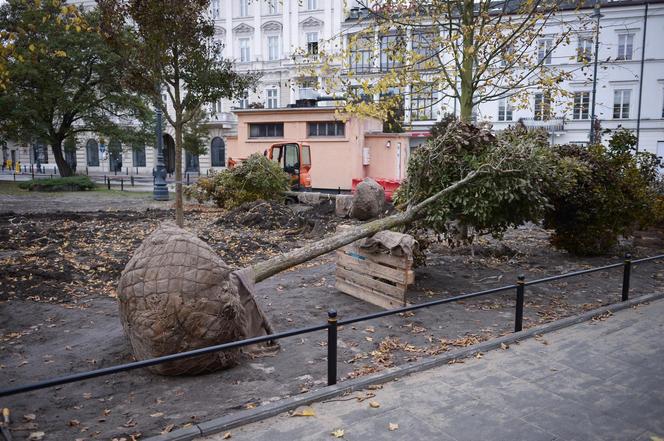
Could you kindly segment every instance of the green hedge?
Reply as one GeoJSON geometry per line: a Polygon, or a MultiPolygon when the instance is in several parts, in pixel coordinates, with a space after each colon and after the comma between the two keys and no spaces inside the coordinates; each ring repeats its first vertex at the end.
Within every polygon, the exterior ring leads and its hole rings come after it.
{"type": "Polygon", "coordinates": [[[22,182],[18,184],[19,188],[31,191],[43,191],[47,192],[66,191],[84,191],[93,190],[95,186],[94,182],[87,176],[73,176],[71,177],[44,179],[39,179],[22,182]]]}

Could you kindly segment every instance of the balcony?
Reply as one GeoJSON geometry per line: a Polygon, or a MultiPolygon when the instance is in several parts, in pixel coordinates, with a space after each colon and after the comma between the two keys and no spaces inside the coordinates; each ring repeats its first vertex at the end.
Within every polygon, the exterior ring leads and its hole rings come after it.
{"type": "Polygon", "coordinates": [[[537,120],[533,118],[521,118],[520,121],[528,128],[538,128],[543,129],[549,132],[557,132],[564,131],[565,119],[563,118],[546,119],[542,120],[537,120]]]}
{"type": "Polygon", "coordinates": [[[219,112],[215,113],[210,113],[208,116],[207,123],[208,125],[219,126],[225,129],[231,129],[237,125],[237,119],[235,115],[231,112],[219,112]]]}

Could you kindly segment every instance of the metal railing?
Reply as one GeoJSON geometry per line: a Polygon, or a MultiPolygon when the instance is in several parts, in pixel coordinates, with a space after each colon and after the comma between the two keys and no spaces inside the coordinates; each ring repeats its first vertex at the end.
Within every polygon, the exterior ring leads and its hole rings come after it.
{"type": "Polygon", "coordinates": [[[320,331],[327,330],[327,369],[328,385],[337,384],[337,364],[338,328],[342,326],[445,304],[516,289],[514,333],[521,331],[523,326],[523,310],[526,287],[611,269],[623,267],[622,293],[621,300],[626,302],[629,298],[631,271],[633,264],[656,260],[664,258],[664,254],[633,260],[628,253],[623,262],[553,276],[530,281],[526,281],[524,276],[518,276],[517,283],[485,290],[379,312],[338,321],[337,311],[329,310],[327,323],[315,326],[294,329],[277,333],[198,349],[139,361],[79,373],[0,390],[0,397],[14,395],[84,380],[118,373],[197,356],[218,352],[320,331]]]}

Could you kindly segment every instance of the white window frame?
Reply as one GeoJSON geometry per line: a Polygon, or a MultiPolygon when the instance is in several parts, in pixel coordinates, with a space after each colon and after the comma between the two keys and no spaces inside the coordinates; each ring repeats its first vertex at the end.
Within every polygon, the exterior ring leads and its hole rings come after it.
{"type": "Polygon", "coordinates": [[[246,37],[238,38],[238,45],[240,53],[240,62],[251,62],[251,43],[250,38],[246,37]]]}
{"type": "Polygon", "coordinates": [[[243,97],[238,98],[237,103],[238,103],[237,108],[242,109],[247,109],[249,104],[249,93],[245,89],[243,97]]]}
{"type": "Polygon", "coordinates": [[[307,0],[307,10],[317,10],[318,8],[318,1],[316,0],[307,0]]]}
{"type": "Polygon", "coordinates": [[[552,52],[553,38],[542,38],[538,40],[537,51],[537,57],[538,63],[545,65],[550,65],[552,62],[552,52]]]}
{"type": "Polygon", "coordinates": [[[615,89],[614,92],[613,115],[613,119],[629,119],[631,110],[631,89],[615,89]],[[616,116],[616,110],[618,110],[618,116],[616,116]],[[615,107],[618,106],[618,109],[615,107]]]}
{"type": "Polygon", "coordinates": [[[635,33],[618,33],[618,52],[615,60],[633,60],[634,40],[635,33]]]}
{"type": "Polygon", "coordinates": [[[498,100],[498,111],[497,120],[502,122],[503,121],[513,121],[513,107],[511,102],[509,98],[505,97],[498,100]]]}
{"type": "Polygon", "coordinates": [[[211,0],[210,6],[213,20],[214,19],[216,19],[220,18],[220,1],[222,0],[211,0]]]}
{"type": "Polygon", "coordinates": [[[592,59],[594,50],[594,40],[592,36],[586,35],[579,35],[577,45],[577,53],[576,62],[588,62],[592,59]]]}
{"type": "Polygon", "coordinates": [[[265,6],[265,14],[268,15],[275,15],[281,13],[281,11],[279,7],[279,5],[282,0],[265,0],[266,5],[265,6]]]}
{"type": "Polygon", "coordinates": [[[318,31],[314,31],[310,32],[307,32],[306,34],[307,54],[311,56],[312,55],[318,55],[319,47],[319,36],[318,31]],[[311,52],[309,44],[311,43],[316,43],[316,49],[315,53],[311,52]]]}
{"type": "Polygon", "coordinates": [[[265,107],[274,109],[279,107],[279,89],[275,87],[267,87],[266,90],[266,98],[265,107]]]}
{"type": "Polygon", "coordinates": [[[280,39],[279,35],[268,35],[267,37],[268,61],[274,61],[279,60],[281,57],[280,43],[280,39]]]}
{"type": "Polygon", "coordinates": [[[590,105],[590,91],[577,91],[573,93],[572,120],[586,120],[590,119],[589,109],[590,105]],[[579,107],[577,107],[577,96],[580,96],[579,107]],[[584,110],[584,101],[585,103],[585,113],[584,110]],[[583,99],[587,96],[587,100],[583,99]]]}
{"type": "Polygon", "coordinates": [[[238,0],[238,17],[248,17],[249,15],[249,0],[238,0]]]}

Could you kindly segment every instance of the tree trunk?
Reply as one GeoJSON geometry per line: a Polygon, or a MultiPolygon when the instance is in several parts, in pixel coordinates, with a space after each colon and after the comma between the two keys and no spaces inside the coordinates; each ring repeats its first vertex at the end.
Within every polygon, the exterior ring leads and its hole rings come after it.
{"type": "Polygon", "coordinates": [[[461,17],[462,25],[462,65],[460,75],[461,84],[460,103],[460,120],[468,123],[472,122],[474,86],[473,84],[474,74],[475,55],[474,36],[474,12],[475,5],[473,0],[464,0],[464,9],[461,17]]]}
{"type": "Polygon", "coordinates": [[[53,155],[61,177],[73,176],[73,171],[70,165],[66,161],[63,155],[62,140],[51,140],[51,144],[53,155]]]}
{"type": "Polygon", "coordinates": [[[176,224],[182,228],[184,223],[183,205],[182,182],[182,155],[183,133],[182,124],[177,120],[175,128],[175,133],[176,137],[175,141],[176,145],[175,158],[175,192],[176,200],[175,198],[176,224]]]}
{"type": "Polygon", "coordinates": [[[261,262],[251,266],[256,283],[264,280],[280,272],[351,243],[359,239],[371,236],[377,232],[408,224],[416,219],[423,209],[440,198],[468,184],[484,174],[481,170],[471,172],[462,179],[416,205],[409,208],[404,212],[370,222],[347,230],[333,236],[303,247],[261,262]]]}

